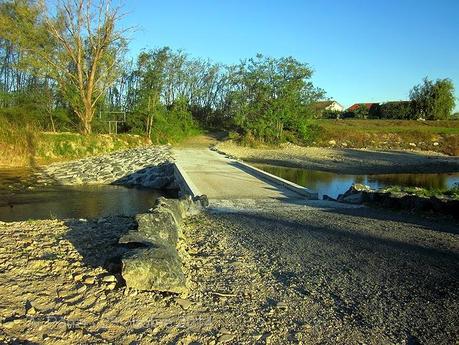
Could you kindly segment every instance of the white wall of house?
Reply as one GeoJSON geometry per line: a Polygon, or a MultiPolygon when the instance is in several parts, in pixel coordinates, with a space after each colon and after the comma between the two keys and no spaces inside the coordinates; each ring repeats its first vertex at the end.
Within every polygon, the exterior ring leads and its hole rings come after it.
{"type": "Polygon", "coordinates": [[[344,107],[342,105],[335,101],[333,101],[330,105],[325,108],[326,110],[335,111],[344,111],[344,107]]]}

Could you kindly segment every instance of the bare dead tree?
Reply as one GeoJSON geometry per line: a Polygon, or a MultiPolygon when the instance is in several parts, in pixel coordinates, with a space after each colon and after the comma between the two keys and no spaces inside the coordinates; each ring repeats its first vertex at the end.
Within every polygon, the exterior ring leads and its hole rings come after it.
{"type": "Polygon", "coordinates": [[[91,125],[95,112],[97,103],[106,92],[110,85],[115,81],[119,74],[118,65],[125,49],[124,31],[117,30],[116,26],[121,16],[118,7],[112,7],[111,0],[101,0],[94,2],[90,0],[62,0],[58,2],[56,18],[46,18],[45,25],[47,31],[57,44],[54,52],[47,56],[47,60],[54,68],[61,88],[66,95],[73,109],[81,122],[82,132],[86,134],[91,133],[91,125]]]}

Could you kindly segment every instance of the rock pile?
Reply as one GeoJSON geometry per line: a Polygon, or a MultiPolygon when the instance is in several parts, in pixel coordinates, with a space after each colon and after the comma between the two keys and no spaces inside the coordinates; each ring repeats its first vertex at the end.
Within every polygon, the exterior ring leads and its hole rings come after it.
{"type": "Polygon", "coordinates": [[[363,203],[364,199],[364,192],[368,192],[372,190],[371,189],[370,187],[363,184],[355,183],[343,194],[340,194],[337,199],[340,202],[342,202],[354,204],[359,204],[363,203]]]}
{"type": "Polygon", "coordinates": [[[205,199],[193,200],[189,197],[180,200],[160,198],[151,213],[137,215],[136,219],[139,229],[130,231],[120,238],[119,242],[136,248],[124,254],[122,260],[122,275],[126,283],[127,287],[139,290],[146,290],[165,291],[187,295],[186,280],[182,270],[182,264],[179,253],[183,236],[180,226],[183,219],[189,215],[197,214],[202,207],[206,206],[205,199]]]}
{"type": "Polygon", "coordinates": [[[344,194],[340,194],[336,200],[325,195],[322,199],[354,204],[371,204],[394,209],[401,209],[419,212],[423,212],[438,213],[452,216],[458,219],[459,200],[434,196],[427,197],[411,194],[404,192],[394,193],[383,190],[376,190],[372,189],[368,186],[361,184],[353,184],[344,194]]]}
{"type": "Polygon", "coordinates": [[[81,184],[115,184],[147,187],[160,189],[166,188],[173,183],[173,179],[172,154],[169,146],[153,146],[149,147],[136,148],[118,152],[102,156],[86,158],[69,162],[53,164],[45,167],[43,171],[37,173],[37,179],[39,183],[44,184],[76,185],[81,184]]]}

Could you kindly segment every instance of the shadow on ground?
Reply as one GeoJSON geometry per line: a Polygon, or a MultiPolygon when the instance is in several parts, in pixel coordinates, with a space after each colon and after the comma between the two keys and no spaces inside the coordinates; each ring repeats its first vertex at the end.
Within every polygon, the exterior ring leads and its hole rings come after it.
{"type": "Polygon", "coordinates": [[[274,210],[266,210],[251,212],[216,213],[211,216],[227,229],[222,231],[231,233],[232,240],[247,249],[256,260],[257,266],[263,268],[264,279],[274,279],[286,293],[314,300],[321,305],[317,317],[324,320],[336,319],[356,325],[362,331],[374,332],[382,329],[399,336],[404,334],[415,343],[417,338],[424,339],[444,338],[447,333],[451,339],[459,322],[457,315],[457,292],[459,288],[459,256],[457,244],[450,234],[456,233],[451,223],[445,232],[445,227],[432,221],[420,221],[417,226],[407,223],[399,223],[400,219],[390,214],[372,220],[359,214],[363,210],[324,210],[278,208],[274,210]],[[432,229],[432,235],[426,232],[432,229]]]}
{"type": "Polygon", "coordinates": [[[82,257],[83,264],[93,268],[102,267],[119,278],[121,279],[121,256],[133,247],[132,246],[119,244],[119,239],[130,230],[136,229],[138,225],[133,217],[117,216],[91,220],[68,220],[64,222],[69,229],[66,235],[66,239],[70,241],[82,257]]]}

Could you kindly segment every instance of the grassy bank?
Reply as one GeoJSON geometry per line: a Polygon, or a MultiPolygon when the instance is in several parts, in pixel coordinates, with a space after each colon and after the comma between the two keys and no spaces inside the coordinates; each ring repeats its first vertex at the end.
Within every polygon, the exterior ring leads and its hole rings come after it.
{"type": "Polygon", "coordinates": [[[367,148],[388,150],[411,149],[433,151],[455,156],[459,155],[459,121],[425,121],[403,120],[318,120],[317,122],[319,129],[312,146],[331,147],[367,148]]]}
{"type": "Polygon", "coordinates": [[[459,185],[456,185],[448,189],[429,189],[417,187],[406,187],[394,186],[381,189],[384,192],[388,192],[398,194],[407,194],[414,195],[427,198],[434,197],[443,198],[445,197],[457,200],[459,200],[459,185]]]}
{"type": "Polygon", "coordinates": [[[150,140],[138,135],[121,134],[117,135],[97,134],[84,136],[76,133],[59,133],[37,132],[34,128],[26,126],[22,128],[11,126],[6,127],[0,127],[0,167],[32,166],[46,164],[53,162],[76,159],[84,157],[104,154],[119,150],[150,144],[150,140]]]}

